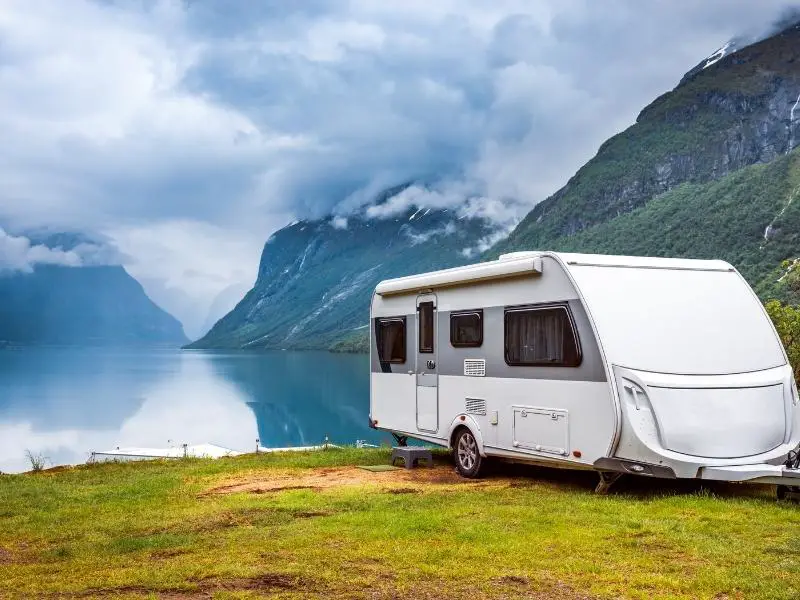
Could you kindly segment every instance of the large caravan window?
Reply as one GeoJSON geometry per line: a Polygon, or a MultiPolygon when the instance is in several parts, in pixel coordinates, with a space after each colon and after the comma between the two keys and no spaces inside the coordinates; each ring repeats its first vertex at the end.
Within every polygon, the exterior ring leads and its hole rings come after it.
{"type": "Polygon", "coordinates": [[[379,361],[385,363],[404,363],[406,360],[405,317],[394,317],[392,318],[383,318],[377,319],[376,330],[376,338],[378,350],[379,361]]]}
{"type": "Polygon", "coordinates": [[[465,311],[464,312],[452,313],[450,317],[450,329],[451,345],[454,347],[478,347],[482,345],[483,339],[483,310],[465,311]]]}
{"type": "Polygon", "coordinates": [[[505,313],[505,359],[508,364],[514,366],[560,366],[577,367],[581,361],[580,349],[570,313],[566,305],[550,305],[539,307],[531,307],[507,309],[505,313]]]}
{"type": "Polygon", "coordinates": [[[433,302],[423,302],[418,305],[419,317],[419,353],[434,353],[434,306],[433,302]]]}

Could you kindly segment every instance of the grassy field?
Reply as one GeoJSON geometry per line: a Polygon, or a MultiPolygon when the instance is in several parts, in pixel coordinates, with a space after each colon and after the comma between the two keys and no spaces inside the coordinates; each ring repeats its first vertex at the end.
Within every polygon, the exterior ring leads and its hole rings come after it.
{"type": "Polygon", "coordinates": [[[254,598],[258,597],[427,598],[786,598],[800,598],[800,505],[776,503],[771,489],[729,486],[701,489],[698,485],[627,480],[606,497],[593,495],[594,474],[521,467],[500,467],[477,483],[458,479],[445,457],[437,468],[372,473],[352,466],[388,463],[388,450],[350,450],[296,454],[247,456],[229,459],[94,465],[33,474],[0,476],[0,597],[254,598]]]}

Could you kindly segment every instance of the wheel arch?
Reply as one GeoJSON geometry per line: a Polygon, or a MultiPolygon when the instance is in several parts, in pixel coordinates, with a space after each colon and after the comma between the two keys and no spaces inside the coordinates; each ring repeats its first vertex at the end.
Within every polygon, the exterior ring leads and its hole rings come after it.
{"type": "Polygon", "coordinates": [[[480,428],[476,421],[469,415],[459,415],[454,419],[449,428],[448,435],[448,449],[453,450],[455,438],[459,429],[463,428],[469,430],[477,442],[480,455],[485,458],[486,454],[482,434],[480,428]]]}

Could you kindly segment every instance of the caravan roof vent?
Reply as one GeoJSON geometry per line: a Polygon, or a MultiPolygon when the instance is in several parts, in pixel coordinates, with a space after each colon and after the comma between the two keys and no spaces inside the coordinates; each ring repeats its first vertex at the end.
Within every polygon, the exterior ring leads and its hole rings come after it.
{"type": "Polygon", "coordinates": [[[517,259],[532,257],[537,257],[541,254],[539,252],[529,251],[517,251],[519,252],[514,252],[502,254],[497,259],[502,261],[506,260],[517,259]]]}

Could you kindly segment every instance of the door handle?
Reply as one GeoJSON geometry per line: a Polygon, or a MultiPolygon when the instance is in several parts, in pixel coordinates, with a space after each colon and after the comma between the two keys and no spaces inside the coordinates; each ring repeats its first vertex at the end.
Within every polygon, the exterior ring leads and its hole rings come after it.
{"type": "Polygon", "coordinates": [[[435,361],[431,360],[428,360],[427,363],[427,368],[430,369],[434,369],[436,365],[435,361]]]}

